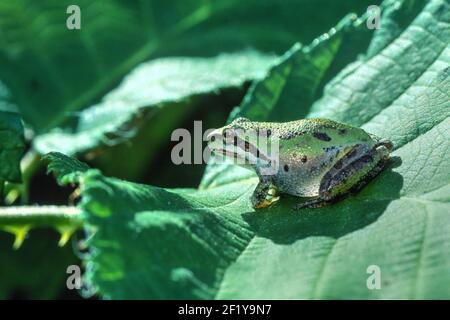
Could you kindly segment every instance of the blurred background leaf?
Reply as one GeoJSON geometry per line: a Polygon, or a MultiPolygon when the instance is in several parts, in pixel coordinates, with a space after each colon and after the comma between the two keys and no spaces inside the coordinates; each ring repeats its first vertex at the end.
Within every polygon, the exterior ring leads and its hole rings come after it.
{"type": "Polygon", "coordinates": [[[4,182],[21,182],[20,161],[25,151],[25,145],[24,132],[22,120],[15,104],[13,103],[10,91],[0,79],[0,205],[3,200],[3,192],[4,182]]]}

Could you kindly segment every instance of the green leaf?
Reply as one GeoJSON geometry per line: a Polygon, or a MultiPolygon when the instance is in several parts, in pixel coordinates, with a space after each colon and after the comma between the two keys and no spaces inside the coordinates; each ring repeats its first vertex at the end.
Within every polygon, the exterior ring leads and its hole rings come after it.
{"type": "Polygon", "coordinates": [[[25,120],[41,133],[60,125],[76,112],[87,107],[99,99],[139,63],[162,56],[213,56],[223,52],[234,52],[251,47],[264,52],[282,52],[296,41],[309,41],[316,35],[325,31],[325,26],[352,10],[360,12],[373,2],[368,0],[348,1],[342,4],[332,0],[266,1],[250,0],[246,1],[228,0],[206,1],[170,1],[147,0],[127,2],[116,0],[97,2],[86,0],[76,1],[81,11],[81,30],[68,30],[66,8],[74,2],[66,0],[59,1],[47,0],[31,3],[25,0],[3,0],[0,9],[0,72],[11,89],[25,120]],[[317,15],[317,8],[328,8],[317,15]]]}
{"type": "Polygon", "coordinates": [[[62,185],[72,183],[78,183],[81,176],[84,172],[90,169],[86,164],[74,158],[71,158],[63,154],[56,152],[52,152],[45,155],[41,160],[49,162],[47,172],[50,173],[54,173],[57,178],[58,182],[62,185]]]}
{"type": "Polygon", "coordinates": [[[87,109],[80,113],[78,122],[75,129],[63,131],[59,128],[50,133],[39,136],[34,140],[34,145],[38,151],[44,154],[51,151],[57,151],[71,155],[80,152],[84,152],[103,144],[112,145],[132,137],[135,133],[133,126],[126,131],[122,127],[136,118],[144,118],[143,114],[172,104],[184,102],[195,97],[216,92],[229,88],[238,88],[243,86],[246,81],[263,78],[268,69],[276,59],[275,55],[263,54],[252,51],[245,51],[240,53],[220,55],[214,58],[162,58],[142,64],[132,71],[117,88],[104,97],[103,101],[87,109]],[[116,133],[115,139],[107,136],[116,133]]]}
{"type": "Polygon", "coordinates": [[[17,113],[0,111],[0,180],[6,181],[17,182],[21,182],[20,164],[20,160],[24,152],[25,144],[23,134],[23,128],[20,116],[17,113]]]}
{"type": "Polygon", "coordinates": [[[21,182],[20,161],[25,150],[24,131],[20,115],[16,111],[16,106],[12,103],[10,93],[4,84],[0,80],[0,204],[3,200],[3,185],[5,181],[14,182],[21,182]]]}
{"type": "Polygon", "coordinates": [[[372,40],[369,48],[367,54],[368,57],[372,57],[378,53],[388,45],[404,31],[404,30],[412,21],[423,8],[427,1],[425,0],[404,0],[400,1],[396,0],[384,0],[380,8],[382,15],[381,14],[380,28],[375,30],[375,34],[372,40]]]}
{"type": "MultiPolygon", "coordinates": [[[[307,117],[321,116],[360,126],[368,131],[393,141],[395,150],[386,169],[357,194],[324,208],[292,210],[297,198],[287,196],[269,208],[256,211],[251,208],[249,198],[257,181],[254,175],[230,166],[226,171],[213,172],[203,189],[166,189],[132,183],[104,176],[96,170],[87,170],[80,180],[82,195],[81,207],[87,225],[98,230],[89,242],[92,251],[86,278],[106,298],[273,298],[432,299],[450,299],[450,221],[447,216],[450,209],[450,143],[448,138],[450,121],[450,1],[434,0],[428,3],[420,14],[402,32],[379,48],[377,53],[350,65],[325,87],[324,96],[313,105],[307,117]],[[381,290],[368,290],[368,268],[374,265],[381,269],[381,290]]],[[[274,85],[267,88],[268,96],[274,96],[281,84],[297,80],[282,72],[274,82],[272,71],[267,77],[274,85]]],[[[259,108],[263,105],[255,89],[245,102],[259,108]]],[[[268,110],[277,107],[276,100],[267,99],[268,110]]],[[[282,108],[291,108],[286,102],[282,108]]]]}

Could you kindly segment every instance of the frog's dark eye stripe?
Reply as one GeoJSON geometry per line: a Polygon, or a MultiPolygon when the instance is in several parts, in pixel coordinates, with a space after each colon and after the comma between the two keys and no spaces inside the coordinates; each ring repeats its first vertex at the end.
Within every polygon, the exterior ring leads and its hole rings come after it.
{"type": "Polygon", "coordinates": [[[231,130],[225,130],[223,134],[225,139],[226,138],[228,137],[229,138],[233,137],[233,131],[231,130]]]}

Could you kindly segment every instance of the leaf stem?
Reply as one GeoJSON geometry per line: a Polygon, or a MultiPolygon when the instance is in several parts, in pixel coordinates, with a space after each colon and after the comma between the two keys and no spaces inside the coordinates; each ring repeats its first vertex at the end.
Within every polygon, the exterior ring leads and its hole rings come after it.
{"type": "Polygon", "coordinates": [[[72,206],[11,206],[9,207],[0,207],[0,227],[11,225],[30,225],[33,227],[56,227],[56,228],[65,226],[68,227],[80,228],[82,226],[81,211],[78,207],[72,206]]]}

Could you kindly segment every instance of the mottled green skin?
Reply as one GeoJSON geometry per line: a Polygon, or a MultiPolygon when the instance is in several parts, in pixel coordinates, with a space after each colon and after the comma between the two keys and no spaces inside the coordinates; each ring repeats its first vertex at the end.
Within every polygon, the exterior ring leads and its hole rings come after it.
{"type": "MultiPolygon", "coordinates": [[[[238,118],[230,124],[220,129],[216,130],[214,134],[233,133],[242,135],[242,131],[256,130],[261,132],[269,130],[270,138],[279,138],[279,157],[278,170],[275,174],[265,175],[261,173],[262,166],[268,164],[264,161],[257,162],[251,166],[261,179],[252,197],[253,207],[258,208],[268,206],[278,193],[284,193],[308,199],[299,206],[317,207],[329,202],[350,191],[359,188],[380,171],[388,158],[392,143],[367,133],[362,129],[325,119],[304,119],[285,123],[253,122],[244,118],[238,118]]],[[[227,150],[227,157],[239,156],[243,157],[245,151],[229,141],[221,148],[218,143],[210,145],[212,149],[218,151],[227,150]]],[[[263,158],[266,153],[258,151],[258,158],[263,158]]],[[[260,150],[260,146],[254,145],[260,150]]]]}

